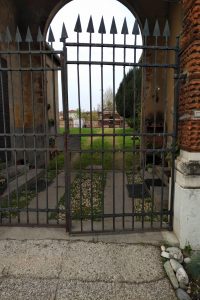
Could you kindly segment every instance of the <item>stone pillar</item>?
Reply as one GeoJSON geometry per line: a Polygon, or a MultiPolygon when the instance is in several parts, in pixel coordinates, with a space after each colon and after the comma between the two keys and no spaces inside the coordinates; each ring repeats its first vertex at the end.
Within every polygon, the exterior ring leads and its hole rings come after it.
{"type": "Polygon", "coordinates": [[[180,243],[181,248],[184,248],[187,244],[191,245],[192,249],[200,250],[200,153],[196,152],[190,152],[182,150],[181,149],[181,153],[176,162],[176,175],[175,190],[174,213],[174,231],[178,238],[180,243]]]}
{"type": "Polygon", "coordinates": [[[181,80],[179,104],[179,140],[181,152],[176,162],[176,175],[175,190],[174,213],[174,230],[180,242],[181,247],[185,247],[186,244],[190,244],[193,249],[200,249],[200,53],[200,0],[182,0],[183,10],[183,30],[181,42],[181,73],[185,78],[181,80]]]}

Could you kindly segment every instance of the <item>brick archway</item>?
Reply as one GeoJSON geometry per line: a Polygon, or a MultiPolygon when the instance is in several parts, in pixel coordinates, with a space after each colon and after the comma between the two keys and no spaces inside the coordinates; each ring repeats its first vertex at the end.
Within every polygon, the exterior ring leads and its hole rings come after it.
{"type": "MultiPolygon", "coordinates": [[[[15,19],[11,21],[14,26],[15,22],[19,27],[21,31],[26,30],[29,25],[33,31],[37,32],[38,26],[39,24],[44,34],[46,31],[51,21],[57,12],[65,5],[72,1],[66,0],[48,0],[50,1],[42,0],[35,0],[34,2],[30,0],[25,1],[19,0],[17,4],[12,5],[8,3],[5,8],[6,8],[10,11],[9,18],[10,20],[13,12],[15,19]]],[[[151,4],[148,0],[137,0],[133,1],[129,0],[116,0],[126,6],[134,15],[138,17],[142,24],[144,24],[145,19],[148,18],[150,25],[151,29],[153,29],[155,18],[162,22],[163,19],[169,18],[173,15],[174,20],[174,12],[176,16],[175,18],[180,24],[180,19],[178,11],[181,6],[178,2],[180,1],[172,1],[154,0],[153,8],[151,4]]],[[[4,20],[3,9],[1,13],[4,20]]],[[[2,0],[2,7],[6,6],[4,5],[2,0]]],[[[180,33],[179,29],[176,33],[180,33]]],[[[7,21],[7,25],[9,25],[7,21]]]]}

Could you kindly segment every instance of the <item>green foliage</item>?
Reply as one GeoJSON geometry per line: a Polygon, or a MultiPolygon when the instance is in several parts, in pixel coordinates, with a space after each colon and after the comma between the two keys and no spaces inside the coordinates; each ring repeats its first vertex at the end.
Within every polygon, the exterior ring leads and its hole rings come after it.
{"type": "Polygon", "coordinates": [[[52,119],[48,119],[48,124],[49,128],[52,127],[54,127],[55,123],[54,119],[50,118],[52,119]]]}
{"type": "Polygon", "coordinates": [[[192,278],[198,280],[196,279],[200,280],[200,253],[198,250],[198,252],[193,254],[191,258],[191,262],[190,263],[186,265],[187,270],[189,274],[192,278]]]}
{"type": "Polygon", "coordinates": [[[53,159],[49,161],[48,168],[47,167],[48,171],[52,170],[56,170],[56,168],[59,170],[63,169],[64,165],[64,155],[65,154],[61,153],[58,155],[53,159]]]}
{"type": "Polygon", "coordinates": [[[19,213],[18,214],[17,209],[20,209],[26,207],[31,201],[34,198],[35,194],[33,191],[22,189],[24,190],[19,191],[19,193],[13,192],[10,196],[10,200],[9,202],[7,198],[2,199],[1,204],[1,208],[5,208],[8,209],[0,214],[2,219],[3,218],[16,217],[19,213]],[[9,209],[14,209],[17,211],[12,211],[9,209]]]}
{"type": "MultiPolygon", "coordinates": [[[[7,218],[11,216],[15,217],[19,214],[17,210],[28,206],[31,201],[36,197],[36,182],[27,185],[27,189],[25,188],[24,188],[17,193],[16,191],[10,194],[10,200],[9,202],[7,197],[1,200],[1,207],[3,208],[7,208],[8,210],[4,212],[1,213],[1,217],[7,218]],[[17,211],[10,211],[10,209],[17,209],[15,210],[17,211]]],[[[61,153],[58,156],[53,159],[49,161],[49,163],[47,167],[47,172],[43,172],[43,176],[39,176],[37,179],[37,193],[41,192],[42,191],[46,188],[46,185],[50,185],[59,172],[63,169],[64,165],[64,155],[65,154],[61,153]]]]}
{"type": "Polygon", "coordinates": [[[120,85],[116,95],[116,108],[119,115],[126,118],[128,123],[130,127],[135,127],[135,129],[139,128],[140,124],[141,101],[141,83],[142,75],[141,68],[134,68],[129,71],[125,76],[120,85]],[[125,103],[125,108],[124,105],[124,101],[125,103]],[[133,119],[134,117],[135,115],[135,119],[133,119]]]}
{"type": "MultiPolygon", "coordinates": [[[[165,156],[165,160],[170,168],[172,165],[172,161],[173,155],[172,157],[172,152],[170,151],[171,152],[167,152],[165,156]]],[[[176,143],[173,147],[173,144],[171,144],[171,148],[174,148],[174,158],[176,159],[180,154],[180,148],[178,144],[176,143]]]]}
{"type": "Polygon", "coordinates": [[[189,255],[190,256],[192,252],[192,249],[190,243],[189,245],[189,241],[185,246],[183,250],[185,255],[189,255]]]}
{"type": "MultiPolygon", "coordinates": [[[[112,152],[113,144],[115,144],[115,150],[127,150],[136,149],[140,144],[140,139],[134,139],[130,136],[122,136],[128,134],[132,134],[133,129],[129,128],[124,129],[122,128],[116,128],[114,133],[120,135],[115,137],[111,136],[102,136],[94,137],[91,145],[91,137],[81,137],[81,150],[93,150],[93,153],[88,152],[83,153],[75,158],[71,166],[76,169],[82,168],[86,168],[91,165],[101,165],[104,169],[108,170],[112,170],[113,166],[113,163],[115,163],[115,169],[121,169],[124,167],[127,169],[131,169],[133,164],[135,164],[135,160],[139,161],[136,153],[129,151],[127,151],[124,155],[122,151],[117,151],[114,155],[112,152]],[[123,167],[123,157],[124,156],[125,164],[123,167]]],[[[105,128],[104,131],[105,134],[113,134],[113,128],[105,128]]],[[[102,134],[102,128],[94,128],[92,133],[102,134]]],[[[85,134],[91,132],[91,129],[87,128],[84,128],[80,131],[85,134]]],[[[78,134],[77,128],[72,128],[74,129],[70,130],[72,134],[78,134]]]]}
{"type": "Polygon", "coordinates": [[[92,121],[98,121],[98,115],[97,111],[88,112],[82,111],[81,114],[81,118],[82,118],[86,121],[90,121],[92,118],[92,121]]]}
{"type": "MultiPolygon", "coordinates": [[[[98,138],[93,141],[92,148],[94,152],[95,153],[82,153],[81,158],[76,160],[75,164],[74,162],[74,166],[77,170],[81,165],[81,168],[85,168],[90,165],[101,165],[106,169],[111,169],[112,167],[112,154],[109,152],[105,152],[110,148],[110,144],[108,140],[104,140],[104,141],[100,138],[98,138]],[[101,153],[101,148],[103,152],[104,150],[104,155],[102,151],[101,153]]],[[[91,149],[91,145],[86,143],[88,142],[86,141],[82,146],[85,150],[89,150],[91,149]]]]}

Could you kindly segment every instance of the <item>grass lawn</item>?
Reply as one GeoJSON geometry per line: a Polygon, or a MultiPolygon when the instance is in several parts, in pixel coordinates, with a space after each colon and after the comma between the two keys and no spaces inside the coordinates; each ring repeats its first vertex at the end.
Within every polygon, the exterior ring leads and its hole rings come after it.
{"type": "Polygon", "coordinates": [[[86,168],[91,165],[98,165],[103,166],[104,170],[119,169],[131,169],[135,164],[139,164],[139,155],[134,152],[134,149],[139,146],[140,142],[138,139],[133,140],[131,136],[127,135],[133,133],[133,128],[125,128],[127,129],[119,128],[114,129],[112,128],[104,128],[104,132],[102,132],[102,128],[95,128],[91,130],[90,128],[70,128],[70,134],[75,135],[89,135],[87,136],[81,136],[81,148],[82,154],[78,153],[72,154],[72,167],[76,169],[82,169],[86,168]],[[99,136],[90,137],[91,133],[94,134],[99,134],[99,136]],[[120,136],[113,136],[114,133],[120,136]],[[103,134],[108,135],[112,136],[104,136],[103,134]],[[88,151],[87,153],[83,151],[88,151]]]}

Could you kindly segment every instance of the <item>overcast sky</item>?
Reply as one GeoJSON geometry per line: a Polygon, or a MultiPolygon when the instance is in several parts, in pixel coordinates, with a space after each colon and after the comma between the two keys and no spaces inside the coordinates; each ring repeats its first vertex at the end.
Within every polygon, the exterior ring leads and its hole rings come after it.
{"type": "MultiPolygon", "coordinates": [[[[86,32],[90,16],[92,16],[94,25],[94,29],[96,33],[92,34],[92,42],[97,43],[101,41],[101,35],[97,33],[99,28],[100,22],[103,15],[107,34],[104,35],[104,42],[108,43],[112,43],[112,35],[109,34],[112,20],[113,15],[114,16],[119,34],[116,35],[116,43],[123,43],[124,37],[121,33],[123,23],[125,16],[127,21],[129,32],[131,33],[132,31],[135,19],[131,12],[126,7],[116,0],[103,0],[99,1],[89,0],[73,0],[59,11],[52,21],[51,25],[56,41],[53,45],[55,49],[61,49],[62,45],[59,41],[63,22],[65,23],[69,38],[68,37],[68,42],[77,42],[77,34],[74,33],[74,29],[78,15],[79,13],[81,19],[82,31],[80,35],[80,42],[89,42],[89,34],[86,32]]],[[[80,66],[80,72],[81,110],[85,111],[90,109],[89,87],[89,67],[87,66],[80,66]]],[[[78,109],[77,65],[69,65],[68,69],[69,75],[69,109],[78,109]]],[[[101,102],[101,95],[102,91],[101,80],[101,71],[100,66],[92,66],[92,108],[96,108],[101,102]]],[[[103,79],[103,87],[104,91],[110,87],[113,87],[113,66],[104,66],[103,79]]],[[[123,77],[123,67],[116,67],[115,75],[116,87],[115,94],[123,77]]],[[[104,49],[104,60],[112,62],[113,60],[113,54],[112,49],[104,49]]],[[[101,49],[93,48],[92,51],[92,60],[97,61],[101,59],[101,49]]],[[[80,49],[80,60],[89,60],[89,48],[84,49],[80,49]]],[[[126,50],[126,62],[133,62],[134,56],[134,50],[126,50]]],[[[76,48],[72,48],[68,50],[68,60],[76,60],[76,48]]],[[[123,49],[118,49],[116,52],[116,61],[123,61],[123,49]]],[[[127,37],[127,44],[134,44],[134,36],[130,34],[127,37]]],[[[59,98],[59,109],[62,110],[61,92],[59,98]]],[[[138,44],[141,44],[141,36],[137,37],[138,44]]],[[[137,51],[137,59],[139,59],[141,52],[137,51]]],[[[129,68],[127,66],[126,71],[127,72],[129,68]]]]}

